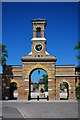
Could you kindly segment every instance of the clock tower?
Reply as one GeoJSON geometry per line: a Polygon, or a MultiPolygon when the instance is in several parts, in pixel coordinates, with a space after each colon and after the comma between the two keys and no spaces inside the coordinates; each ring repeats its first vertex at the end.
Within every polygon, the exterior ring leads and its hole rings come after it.
{"type": "Polygon", "coordinates": [[[34,19],[33,21],[32,19],[33,31],[33,37],[31,41],[33,42],[31,42],[32,46],[32,53],[31,51],[32,56],[37,57],[43,57],[47,54],[48,54],[46,50],[46,43],[45,34],[46,20],[44,19],[34,19]]]}
{"type": "Polygon", "coordinates": [[[49,54],[46,49],[46,43],[45,34],[46,20],[44,19],[34,19],[33,21],[32,19],[33,31],[33,38],[31,40],[31,52],[27,55],[26,55],[21,58],[22,62],[22,73],[23,79],[25,83],[24,87],[25,89],[24,95],[25,94],[26,94],[26,98],[28,99],[32,99],[31,96],[31,76],[32,72],[36,70],[37,69],[42,69],[47,72],[48,78],[48,93],[49,99],[55,99],[56,95],[55,97],[55,89],[56,91],[55,85],[56,87],[55,82],[55,67],[56,57],[52,55],[49,55],[49,54]]]}

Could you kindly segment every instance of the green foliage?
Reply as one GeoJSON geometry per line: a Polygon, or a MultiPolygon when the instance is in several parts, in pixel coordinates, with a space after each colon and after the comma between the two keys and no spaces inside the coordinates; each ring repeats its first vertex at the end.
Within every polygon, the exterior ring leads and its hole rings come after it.
{"type": "Polygon", "coordinates": [[[77,99],[80,99],[80,84],[77,88],[76,86],[76,95],[77,99]]]}
{"type": "Polygon", "coordinates": [[[37,84],[37,89],[39,89],[39,83],[35,83],[37,84]]]}
{"type": "Polygon", "coordinates": [[[17,88],[17,84],[15,82],[13,85],[14,90],[18,89],[17,88]]]}
{"type": "Polygon", "coordinates": [[[77,44],[74,49],[76,49],[74,50],[80,49],[80,42],[77,42],[77,44]]]}
{"type": "Polygon", "coordinates": [[[48,75],[44,74],[42,80],[43,78],[44,84],[45,91],[48,91],[48,75]]]}
{"type": "Polygon", "coordinates": [[[7,48],[4,44],[0,44],[0,63],[2,66],[6,66],[6,59],[8,56],[8,54],[6,53],[8,53],[6,49],[7,48]]]}
{"type": "Polygon", "coordinates": [[[80,55],[76,55],[76,58],[79,59],[80,59],[80,55]]]}
{"type": "MultiPolygon", "coordinates": [[[[75,50],[80,50],[80,42],[77,42],[77,44],[74,49],[75,50]]],[[[80,59],[80,54],[75,56],[77,57],[75,58],[80,59]]]]}
{"type": "Polygon", "coordinates": [[[66,89],[67,87],[68,89],[68,85],[67,82],[63,82],[66,89]]]}

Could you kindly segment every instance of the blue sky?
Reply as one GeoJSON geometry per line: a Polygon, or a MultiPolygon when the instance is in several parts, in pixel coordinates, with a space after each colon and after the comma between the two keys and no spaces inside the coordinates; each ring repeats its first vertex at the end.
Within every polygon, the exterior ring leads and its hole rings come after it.
{"type": "Polygon", "coordinates": [[[43,74],[47,74],[47,72],[43,70],[42,69],[38,69],[34,71],[33,72],[31,75],[31,81],[33,82],[37,82],[38,83],[40,79],[44,78],[43,77],[43,74]],[[38,70],[40,71],[40,73],[39,75],[38,70]],[[36,76],[36,77],[35,78],[35,76],[36,76]]]}
{"type": "MultiPolygon", "coordinates": [[[[56,65],[73,64],[77,65],[77,60],[75,56],[77,53],[78,52],[74,50],[75,45],[77,44],[78,38],[78,3],[60,3],[56,2],[50,3],[30,3],[26,2],[20,3],[14,2],[16,3],[3,3],[2,10],[2,43],[3,43],[7,46],[8,54],[7,64],[10,65],[20,65],[22,64],[21,59],[22,56],[28,54],[31,50],[31,40],[33,36],[33,30],[31,20],[34,19],[38,18],[42,18],[47,20],[47,25],[45,31],[46,32],[45,37],[47,40],[47,51],[50,52],[48,53],[57,57],[57,60],[56,65]]],[[[33,74],[35,75],[37,72],[33,74]]]]}
{"type": "Polygon", "coordinates": [[[74,48],[78,40],[78,3],[37,3],[18,3],[14,2],[16,3],[3,3],[2,10],[2,33],[3,31],[2,38],[2,42],[7,46],[8,54],[9,56],[7,60],[7,64],[16,65],[20,65],[22,64],[21,59],[22,56],[29,53],[31,50],[31,41],[33,32],[31,20],[37,18],[43,18],[47,20],[47,24],[45,32],[46,32],[45,38],[47,39],[47,50],[51,55],[55,55],[57,57],[57,61],[56,64],[73,64],[77,65],[77,61],[75,56],[77,53],[78,52],[74,51],[74,48]]]}

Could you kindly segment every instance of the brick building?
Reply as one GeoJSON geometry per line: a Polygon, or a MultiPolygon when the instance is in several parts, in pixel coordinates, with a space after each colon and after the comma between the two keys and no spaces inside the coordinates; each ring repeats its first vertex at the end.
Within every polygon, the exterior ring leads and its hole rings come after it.
{"type": "Polygon", "coordinates": [[[17,89],[14,89],[18,91],[17,92],[17,99],[19,100],[23,100],[31,99],[31,95],[30,97],[31,91],[31,75],[34,70],[38,69],[38,68],[46,71],[48,76],[48,94],[49,100],[59,100],[60,98],[60,85],[63,83],[67,83],[67,90],[66,90],[68,94],[67,99],[71,100],[72,99],[76,99],[76,92],[75,94],[76,85],[78,85],[79,81],[79,75],[80,69],[76,68],[75,65],[55,65],[57,59],[56,58],[56,57],[49,54],[46,49],[47,40],[45,38],[45,34],[46,20],[44,19],[34,19],[33,21],[32,19],[33,31],[33,38],[31,39],[32,49],[31,47],[31,52],[27,55],[26,55],[21,58],[22,62],[22,65],[20,66],[10,65],[7,70],[6,69],[3,75],[3,86],[2,93],[3,99],[10,99],[11,94],[13,94],[14,90],[13,88],[12,90],[11,87],[12,86],[17,89]],[[15,87],[14,84],[12,83],[16,83],[16,85],[15,87]]]}

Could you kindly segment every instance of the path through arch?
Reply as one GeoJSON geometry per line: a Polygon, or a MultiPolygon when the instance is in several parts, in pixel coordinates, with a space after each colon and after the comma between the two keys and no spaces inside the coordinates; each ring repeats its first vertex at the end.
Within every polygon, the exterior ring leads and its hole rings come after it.
{"type": "Polygon", "coordinates": [[[60,100],[68,100],[69,96],[69,86],[67,82],[61,82],[60,85],[60,100]]]}
{"type": "Polygon", "coordinates": [[[37,99],[39,96],[40,99],[44,99],[47,98],[48,94],[48,75],[46,71],[44,69],[40,68],[35,68],[37,69],[33,69],[30,73],[29,78],[29,99],[37,99]]]}

